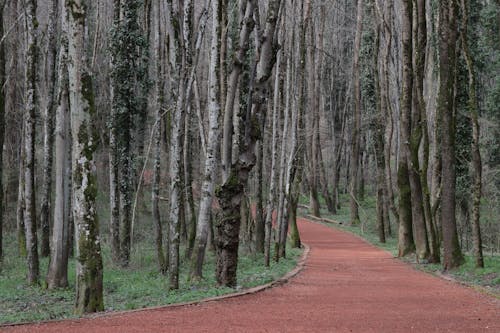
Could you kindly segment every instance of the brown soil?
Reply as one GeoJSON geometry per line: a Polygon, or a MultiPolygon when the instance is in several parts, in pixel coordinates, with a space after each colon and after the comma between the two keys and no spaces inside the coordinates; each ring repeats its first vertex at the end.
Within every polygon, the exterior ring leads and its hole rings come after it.
{"type": "Polygon", "coordinates": [[[372,246],[352,235],[317,224],[301,220],[299,224],[303,241],[310,245],[311,251],[304,270],[285,285],[254,294],[223,300],[182,307],[157,309],[108,316],[92,319],[71,320],[52,323],[4,328],[8,332],[208,332],[469,332],[500,332],[500,302],[473,290],[419,271],[395,259],[391,255],[372,246]]]}

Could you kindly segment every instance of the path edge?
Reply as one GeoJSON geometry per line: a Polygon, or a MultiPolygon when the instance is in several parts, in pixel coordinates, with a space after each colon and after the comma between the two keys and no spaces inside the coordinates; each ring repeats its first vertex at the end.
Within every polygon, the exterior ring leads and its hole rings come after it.
{"type": "Polygon", "coordinates": [[[228,299],[259,293],[269,289],[283,285],[287,283],[298,274],[303,271],[306,266],[306,262],[310,253],[310,248],[308,244],[302,243],[304,249],[296,264],[295,268],[277,279],[266,284],[246,289],[233,293],[218,296],[210,297],[192,301],[155,306],[129,310],[102,312],[84,315],[76,318],[67,318],[48,320],[2,324],[0,324],[0,329],[28,325],[40,326],[42,325],[63,322],[71,322],[75,323],[90,320],[109,317],[116,317],[140,312],[151,311],[159,311],[174,308],[193,306],[201,305],[212,302],[222,301],[228,299]]]}

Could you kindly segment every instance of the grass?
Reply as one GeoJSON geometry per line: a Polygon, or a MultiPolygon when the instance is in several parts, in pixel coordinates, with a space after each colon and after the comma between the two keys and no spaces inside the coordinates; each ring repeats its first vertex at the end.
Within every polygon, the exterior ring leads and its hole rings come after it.
{"type": "MultiPolygon", "coordinates": [[[[398,252],[397,249],[398,242],[397,237],[397,226],[393,222],[391,225],[393,237],[386,237],[386,243],[381,243],[378,238],[376,220],[376,199],[369,195],[362,203],[359,211],[361,224],[354,226],[349,225],[350,219],[350,213],[348,200],[348,196],[341,196],[341,210],[340,208],[335,216],[323,209],[321,213],[323,217],[329,218],[343,223],[340,225],[324,224],[330,227],[340,229],[361,237],[373,245],[389,252],[396,257],[398,252]]],[[[473,287],[478,287],[485,288],[487,292],[500,299],[500,255],[484,255],[485,268],[476,268],[473,256],[469,253],[465,253],[465,263],[457,269],[446,272],[446,275],[460,282],[473,287]]],[[[408,263],[421,270],[434,274],[442,274],[442,266],[439,264],[416,264],[414,258],[404,258],[403,260],[408,263]]]]}
{"type": "MultiPolygon", "coordinates": [[[[233,293],[235,289],[216,286],[213,254],[208,251],[204,271],[204,279],[196,282],[187,282],[187,263],[181,266],[179,290],[168,291],[168,278],[158,273],[155,251],[151,243],[142,241],[133,248],[131,266],[125,270],[113,264],[110,259],[109,247],[105,244],[103,248],[104,272],[104,295],[105,311],[114,311],[135,309],[198,300],[209,297],[233,293]]],[[[38,321],[52,319],[74,318],[73,310],[75,279],[75,260],[71,259],[69,265],[69,274],[70,288],[50,291],[42,287],[31,287],[26,284],[26,262],[16,254],[16,245],[13,235],[7,235],[3,267],[0,273],[0,324],[38,321]]],[[[287,258],[277,263],[272,262],[270,268],[264,267],[263,255],[246,253],[241,249],[238,270],[238,289],[245,289],[268,283],[284,275],[295,267],[302,252],[300,249],[289,249],[287,258]]],[[[42,281],[47,271],[48,259],[44,258],[40,263],[42,281]]]]}

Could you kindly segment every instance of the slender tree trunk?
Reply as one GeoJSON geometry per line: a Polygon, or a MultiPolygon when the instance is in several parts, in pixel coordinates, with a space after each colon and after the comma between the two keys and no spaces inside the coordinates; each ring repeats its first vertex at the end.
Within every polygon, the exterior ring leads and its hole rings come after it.
{"type": "MultiPolygon", "coordinates": [[[[271,249],[271,239],[273,214],[276,206],[276,181],[278,161],[278,137],[280,98],[281,88],[280,90],[281,71],[282,51],[278,50],[275,75],[273,107],[272,124],[272,137],[271,160],[271,169],[269,189],[266,207],[265,224],[264,256],[265,266],[269,267],[270,263],[271,249]]],[[[285,149],[285,145],[283,142],[283,150],[285,149]]]]}
{"type": "Polygon", "coordinates": [[[441,137],[442,141],[441,145],[442,149],[442,186],[441,209],[441,218],[444,256],[443,261],[443,270],[448,270],[453,269],[461,265],[464,261],[458,240],[455,209],[456,209],[456,181],[455,158],[455,105],[454,100],[456,61],[457,21],[457,4],[456,0],[446,0],[440,2],[439,9],[439,45],[440,81],[438,101],[438,111],[443,121],[441,137]]]}
{"type": "Polygon", "coordinates": [[[19,174],[18,193],[16,215],[16,232],[18,248],[19,255],[24,258],[27,258],[26,236],[24,221],[25,203],[25,188],[24,181],[25,147],[25,125],[23,120],[23,124],[21,132],[21,144],[19,158],[19,174]]]}
{"type": "Polygon", "coordinates": [[[424,79],[427,38],[425,0],[416,0],[416,11],[413,17],[414,26],[413,29],[413,42],[415,54],[414,67],[413,103],[410,122],[411,128],[408,157],[410,186],[411,190],[413,231],[415,241],[417,261],[428,261],[430,256],[427,228],[425,217],[423,201],[424,197],[421,180],[422,172],[420,168],[419,155],[420,146],[422,141],[422,113],[426,111],[424,96],[424,79]]]}
{"type": "Polygon", "coordinates": [[[52,182],[53,154],[53,146],[54,142],[53,135],[57,93],[56,88],[56,82],[57,68],[56,64],[57,52],[57,24],[59,1],[52,0],[50,4],[49,11],[48,37],[47,68],[47,79],[46,83],[48,88],[47,104],[44,116],[44,154],[43,169],[44,176],[42,188],[41,208],[40,213],[41,239],[40,253],[41,257],[46,257],[50,255],[50,229],[52,182]]]}
{"type": "MultiPolygon", "coordinates": [[[[111,241],[111,252],[112,258],[115,263],[120,263],[120,197],[119,184],[120,180],[119,175],[119,155],[117,137],[117,121],[118,111],[114,102],[111,108],[109,136],[109,160],[110,202],[110,218],[109,225],[111,241]]],[[[114,0],[113,5],[113,29],[119,29],[120,20],[121,4],[121,0],[114,0]]],[[[116,83],[112,82],[110,86],[111,92],[111,100],[114,101],[116,93],[115,89],[116,83]]],[[[112,52],[111,65],[113,67],[117,57],[112,52]]]]}
{"type": "Polygon", "coordinates": [[[194,254],[191,265],[191,277],[198,279],[202,277],[202,272],[203,264],[210,226],[210,219],[216,179],[219,165],[218,162],[220,142],[220,129],[219,125],[220,117],[220,95],[221,83],[218,71],[220,65],[219,52],[221,45],[221,27],[220,23],[224,8],[221,5],[221,0],[212,0],[212,34],[210,50],[209,79],[209,103],[208,107],[209,117],[209,130],[203,182],[202,185],[201,196],[194,248],[194,254]]]}
{"type": "Polygon", "coordinates": [[[180,83],[175,114],[172,120],[172,131],[170,157],[170,171],[171,175],[170,182],[170,204],[169,221],[170,225],[169,236],[169,289],[179,289],[179,266],[180,260],[179,256],[180,234],[180,229],[184,212],[184,167],[183,158],[184,154],[183,150],[186,109],[187,103],[187,94],[190,69],[192,65],[191,44],[192,33],[191,29],[193,8],[193,2],[188,0],[184,4],[183,13],[182,37],[183,41],[180,83]]]}
{"type": "Polygon", "coordinates": [[[187,102],[187,113],[185,123],[184,152],[184,168],[185,190],[185,195],[188,215],[185,220],[187,236],[186,257],[188,261],[191,257],[196,236],[196,212],[194,199],[192,186],[193,182],[193,138],[194,140],[191,128],[191,121],[195,119],[192,115],[191,103],[187,102]]]}
{"type": "MultiPolygon", "coordinates": [[[[256,200],[255,223],[255,249],[257,253],[264,253],[265,223],[264,216],[263,181],[264,147],[264,143],[263,138],[258,142],[257,154],[256,177],[256,200]]],[[[262,126],[261,131],[265,130],[262,126]]]]}
{"type": "Polygon", "coordinates": [[[38,284],[39,274],[38,246],[37,233],[35,189],[35,160],[36,118],[38,109],[37,72],[38,46],[38,25],[36,16],[37,4],[37,0],[31,0],[26,3],[26,12],[28,39],[27,44],[26,67],[26,88],[25,137],[25,153],[24,178],[25,209],[24,212],[24,223],[26,231],[26,239],[28,266],[28,284],[38,284]]]}
{"type": "Polygon", "coordinates": [[[482,240],[480,222],[480,210],[482,191],[482,163],[480,151],[480,137],[479,114],[480,109],[477,97],[476,86],[476,77],[474,69],[474,60],[469,49],[468,38],[467,34],[468,28],[468,12],[469,0],[461,0],[462,16],[461,38],[462,42],[462,49],[466,62],[469,79],[469,98],[468,103],[472,127],[472,161],[473,191],[472,214],[471,218],[473,242],[474,247],[473,249],[477,268],[484,268],[484,263],[482,245],[482,240]]]}
{"type": "Polygon", "coordinates": [[[361,42],[363,26],[363,0],[358,0],[357,6],[356,31],[354,46],[353,73],[353,80],[354,120],[352,135],[352,141],[350,173],[351,177],[349,190],[350,194],[350,224],[355,225],[360,223],[358,208],[359,168],[360,162],[361,120],[361,95],[359,58],[361,49],[361,42]]]}
{"type": "MultiPolygon", "coordinates": [[[[1,268],[1,263],[3,259],[3,235],[4,213],[4,202],[3,179],[4,170],[3,165],[3,149],[5,134],[5,89],[0,89],[0,270],[1,268]]],[[[6,61],[4,43],[0,44],[0,86],[3,87],[5,86],[6,78],[6,61]]],[[[0,36],[4,36],[4,31],[3,27],[4,21],[4,11],[6,2],[5,0],[0,2],[0,36]]]]}
{"type": "Polygon", "coordinates": [[[402,257],[414,252],[415,248],[412,224],[412,210],[411,191],[409,177],[409,168],[408,164],[409,158],[410,121],[412,106],[413,80],[412,63],[412,26],[413,4],[411,0],[404,0],[403,5],[402,40],[403,48],[403,55],[402,68],[403,74],[401,104],[400,133],[401,141],[398,175],[399,201],[399,229],[398,256],[402,257]]]}
{"type": "MultiPolygon", "coordinates": [[[[69,218],[70,200],[69,194],[70,180],[70,171],[71,167],[69,158],[71,141],[70,130],[70,124],[68,87],[67,46],[67,37],[63,35],[63,39],[59,64],[59,82],[56,114],[55,133],[55,186],[54,217],[51,252],[49,267],[46,281],[49,289],[60,288],[64,288],[68,286],[68,279],[67,275],[69,250],[68,247],[70,224],[69,218]]],[[[65,26],[63,31],[68,30],[65,26]]]]}
{"type": "Polygon", "coordinates": [[[104,310],[103,299],[103,267],[101,253],[99,230],[96,207],[97,185],[96,172],[94,156],[97,146],[97,136],[92,124],[92,117],[96,112],[95,108],[92,81],[87,69],[85,53],[86,8],[81,0],[66,1],[69,28],[68,35],[69,40],[68,55],[69,87],[71,122],[71,126],[73,141],[73,177],[73,217],[75,221],[75,234],[77,248],[76,289],[75,312],[79,314],[100,311],[104,310]]]}
{"type": "Polygon", "coordinates": [[[385,129],[384,122],[385,109],[386,107],[384,98],[382,94],[379,65],[380,46],[381,24],[380,14],[378,16],[378,21],[375,30],[374,57],[375,81],[377,114],[374,120],[374,139],[376,166],[377,167],[376,176],[376,193],[377,201],[376,205],[377,217],[377,224],[379,240],[381,243],[385,243],[386,239],[385,230],[386,230],[385,225],[390,222],[386,220],[385,175],[385,163],[386,163],[384,155],[384,133],[385,129]]]}

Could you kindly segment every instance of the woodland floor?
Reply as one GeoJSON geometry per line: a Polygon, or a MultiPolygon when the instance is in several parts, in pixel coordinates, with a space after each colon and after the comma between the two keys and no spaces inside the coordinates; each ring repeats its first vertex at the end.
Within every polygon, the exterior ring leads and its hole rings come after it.
{"type": "Polygon", "coordinates": [[[310,246],[311,250],[304,270],[285,285],[254,294],[225,300],[203,303],[198,305],[150,310],[91,319],[70,320],[43,324],[2,328],[8,332],[318,332],[500,332],[500,301],[470,289],[417,270],[395,258],[389,253],[379,249],[348,233],[300,219],[299,225],[302,240],[310,246]]]}

